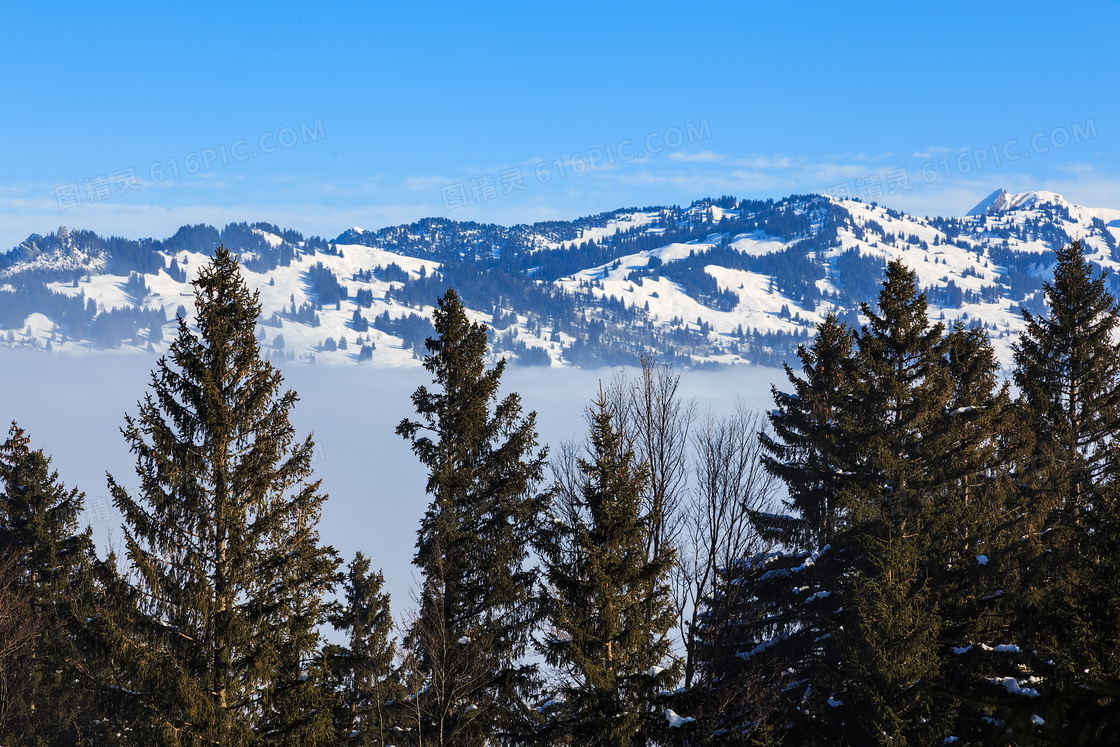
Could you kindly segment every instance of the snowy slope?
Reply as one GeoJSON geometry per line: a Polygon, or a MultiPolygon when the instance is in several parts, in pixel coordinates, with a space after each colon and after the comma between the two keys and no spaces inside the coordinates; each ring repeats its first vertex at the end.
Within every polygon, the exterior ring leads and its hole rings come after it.
{"type": "MultiPolygon", "coordinates": [[[[1120,210],[1074,206],[1057,194],[1042,191],[1013,194],[999,189],[962,217],[925,219],[861,202],[814,196],[762,204],[717,205],[704,200],[687,209],[663,208],[622,211],[573,222],[510,228],[432,221],[373,232],[353,227],[341,235],[329,253],[260,228],[251,229],[259,244],[240,253],[247,281],[261,292],[262,321],[257,334],[269,355],[321,363],[357,363],[364,346],[370,366],[416,366],[417,342],[383,329],[354,330],[355,309],[367,323],[386,313],[391,321],[415,314],[429,317],[435,298],[411,305],[398,299],[406,285],[444,274],[449,251],[462,263],[478,262],[490,279],[498,281],[509,245],[525,248],[522,259],[592,249],[610,261],[579,267],[565,276],[539,280],[536,266],[517,271],[521,284],[470,311],[475,319],[498,327],[497,346],[516,358],[535,347],[538,360],[570,366],[574,344],[608,345],[593,329],[598,319],[618,346],[660,354],[684,354],[694,364],[750,362],[768,354],[786,357],[830,311],[856,323],[859,304],[852,287],[873,288],[881,266],[898,257],[916,271],[921,286],[930,290],[930,318],[985,325],[1003,362],[1009,361],[1014,334],[1023,326],[1020,305],[1040,304],[1039,285],[1051,270],[1053,248],[1080,236],[1094,262],[1115,272],[1120,270],[1120,210]],[[324,304],[312,293],[307,271],[318,262],[331,271],[348,293],[342,302],[324,304]],[[767,268],[766,260],[794,254],[820,275],[807,281],[813,293],[795,292],[796,279],[767,268]],[[524,299],[527,282],[576,308],[573,322],[564,324],[524,299]],[[271,250],[291,250],[291,261],[266,270],[258,260],[271,250]],[[723,299],[717,303],[695,290],[700,270],[723,299]],[[639,237],[642,249],[628,253],[610,252],[622,236],[639,237]],[[293,306],[312,305],[319,325],[294,319],[293,306]],[[737,227],[785,225],[779,219],[795,225],[783,238],[774,227],[737,231],[737,227]],[[845,269],[858,252],[862,279],[845,269]],[[355,302],[359,290],[373,297],[368,307],[355,302]],[[689,267],[692,292],[680,281],[689,267]],[[771,216],[755,223],[753,211],[771,216]]],[[[45,237],[34,235],[0,262],[0,303],[15,306],[28,278],[54,272],[45,289],[96,304],[97,314],[128,308],[161,309],[168,320],[161,332],[143,328],[120,342],[119,349],[163,349],[174,332],[176,311],[182,306],[190,317],[191,286],[160,270],[141,275],[150,293],[140,300],[130,296],[127,276],[106,274],[107,252],[87,249],[62,229],[45,237]]],[[[29,313],[0,333],[0,343],[74,353],[96,348],[82,329],[29,306],[29,313]]],[[[174,260],[189,280],[208,257],[203,251],[159,251],[165,269],[174,260]]]]}

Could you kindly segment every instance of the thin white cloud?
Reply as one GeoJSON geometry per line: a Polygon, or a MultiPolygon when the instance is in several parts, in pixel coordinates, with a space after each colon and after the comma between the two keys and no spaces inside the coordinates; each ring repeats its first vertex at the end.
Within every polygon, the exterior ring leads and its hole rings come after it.
{"type": "Polygon", "coordinates": [[[694,162],[698,163],[711,162],[718,162],[723,160],[724,156],[711,151],[702,151],[695,153],[689,153],[681,151],[675,151],[669,154],[669,159],[681,162],[694,162]]]}
{"type": "Polygon", "coordinates": [[[955,148],[936,146],[930,146],[924,151],[912,153],[912,157],[916,159],[925,159],[930,158],[936,155],[940,155],[955,152],[960,148],[955,148]]]}
{"type": "Polygon", "coordinates": [[[408,176],[403,180],[402,187],[409,191],[437,191],[443,187],[463,180],[451,177],[439,175],[427,175],[421,176],[417,176],[408,176]]]}
{"type": "Polygon", "coordinates": [[[784,156],[755,156],[734,161],[734,165],[755,169],[784,169],[794,167],[794,159],[784,156]]]}
{"type": "Polygon", "coordinates": [[[52,232],[59,226],[92,230],[103,236],[116,235],[135,239],[145,237],[163,238],[171,236],[181,225],[205,223],[221,228],[228,223],[265,221],[309,235],[317,235],[332,238],[350,226],[357,225],[372,229],[413,221],[423,217],[440,215],[442,206],[432,203],[336,206],[317,203],[252,204],[246,203],[229,205],[193,204],[170,207],[159,205],[102,202],[60,212],[52,201],[41,201],[34,205],[13,205],[12,201],[0,200],[0,253],[16,246],[30,234],[52,232]]]}

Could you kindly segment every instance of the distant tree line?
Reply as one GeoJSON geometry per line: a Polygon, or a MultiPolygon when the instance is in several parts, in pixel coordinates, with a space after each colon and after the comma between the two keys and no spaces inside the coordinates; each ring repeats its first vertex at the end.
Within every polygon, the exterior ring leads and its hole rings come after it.
{"type": "MultiPolygon", "coordinates": [[[[602,294],[602,280],[588,278],[562,289],[551,282],[599,267],[617,271],[625,258],[672,244],[693,244],[694,248],[682,259],[631,263],[625,277],[636,285],[666,278],[697,302],[715,311],[732,312],[739,303],[739,289],[707,272],[710,265],[760,274],[768,291],[785,295],[797,312],[832,303],[845,323],[856,323],[859,303],[874,295],[883,260],[851,249],[837,253],[842,228],[860,240],[886,247],[922,247],[929,262],[945,262],[938,254],[941,240],[976,253],[977,261],[1000,266],[996,281],[975,289],[948,275],[925,289],[929,301],[947,309],[1008,299],[1036,314],[1044,311],[1043,277],[1056,260],[1054,249],[1026,251],[1012,247],[1011,241],[1041,241],[1050,248],[1068,244],[1066,230],[1056,223],[1071,219],[1066,208],[1042,205],[1043,215],[1018,222],[991,216],[929,220],[929,225],[942,232],[929,243],[890,225],[905,216],[888,209],[880,220],[858,220],[841,204],[816,195],[792,196],[779,201],[739,200],[731,196],[699,201],[688,207],[642,208],[651,221],[608,232],[601,230],[628,211],[620,210],[574,221],[511,226],[429,219],[374,232],[348,231],[338,239],[439,262],[438,270],[407,271],[395,262],[354,271],[350,278],[337,277],[325,262],[310,261],[302,277],[309,300],[269,315],[261,324],[278,327],[285,319],[314,327],[323,308],[339,308],[348,300],[359,308],[350,325],[361,329],[363,310],[374,306],[373,290],[346,285],[380,280],[390,285],[382,300],[422,310],[447,286],[455,287],[472,310],[494,309],[534,321],[563,360],[582,366],[636,364],[648,349],[687,367],[701,359],[735,355],[755,363],[776,363],[789,357],[801,342],[801,329],[744,330],[743,335],[705,335],[682,324],[650,324],[650,311],[617,295],[602,294]],[[771,237],[788,243],[782,250],[758,256],[738,251],[732,241],[742,235],[771,237]]],[[[0,259],[0,270],[48,251],[80,251],[122,280],[127,306],[141,308],[149,291],[147,276],[165,272],[179,283],[186,280],[179,253],[211,253],[219,243],[236,250],[244,268],[264,273],[316,255],[338,256],[336,244],[264,223],[232,223],[220,229],[205,225],[184,226],[168,239],[135,241],[77,231],[32,237],[0,259]]],[[[77,284],[85,274],[78,269],[24,269],[6,278],[0,325],[14,343],[29,314],[42,313],[57,326],[51,342],[75,340],[106,347],[159,341],[152,315],[102,308],[61,292],[53,283],[77,284]],[[98,314],[112,315],[94,324],[98,314]]],[[[496,351],[514,355],[520,363],[547,363],[553,358],[538,346],[505,335],[491,339],[496,351]]],[[[1116,243],[1102,221],[1096,220],[1090,231],[1112,248],[1116,243]]],[[[423,341],[414,335],[401,343],[419,354],[423,341]]],[[[1109,276],[1110,290],[1120,290],[1116,276],[1109,276]]]]}

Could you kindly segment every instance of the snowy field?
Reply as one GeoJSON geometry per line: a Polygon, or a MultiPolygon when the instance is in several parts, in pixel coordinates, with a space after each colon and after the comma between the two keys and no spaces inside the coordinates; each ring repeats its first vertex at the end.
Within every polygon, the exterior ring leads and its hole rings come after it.
{"type": "MultiPolygon", "coordinates": [[[[415,532],[428,501],[424,492],[425,474],[406,442],[393,433],[401,418],[414,416],[409,396],[419,384],[430,382],[424,369],[310,365],[292,362],[282,368],[288,386],[295,389],[301,398],[292,415],[299,437],[314,430],[317,447],[315,470],[329,496],[320,528],[323,541],[334,545],[347,560],[360,548],[385,573],[395,615],[409,607],[415,532]]],[[[65,484],[86,492],[86,520],[93,525],[98,550],[121,543],[120,517],[107,498],[106,470],[131,489],[136,485],[133,460],[119,431],[125,413],[136,414],[138,400],[146,393],[155,358],[137,353],[76,356],[0,348],[0,414],[6,439],[7,425],[14,419],[31,434],[33,447],[47,451],[65,484]]],[[[583,434],[582,410],[597,391],[599,380],[609,381],[614,371],[565,368],[510,368],[503,378],[502,394],[519,391],[526,410],[537,410],[540,442],[555,446],[583,434]]],[[[680,372],[683,396],[695,397],[701,413],[708,406],[721,413],[729,411],[737,396],[754,408],[771,409],[770,384],[786,381],[780,369],[740,366],[717,370],[680,372]]]]}

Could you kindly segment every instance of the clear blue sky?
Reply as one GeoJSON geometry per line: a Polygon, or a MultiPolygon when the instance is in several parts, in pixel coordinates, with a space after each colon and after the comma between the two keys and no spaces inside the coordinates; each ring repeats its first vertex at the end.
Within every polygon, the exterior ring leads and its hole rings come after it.
{"type": "Polygon", "coordinates": [[[0,84],[0,251],[61,224],[131,237],[166,236],[183,223],[263,220],[330,238],[352,225],[371,228],[433,215],[508,223],[585,215],[619,207],[690,202],[702,196],[770,197],[842,189],[920,214],[960,214],[993,189],[1050,189],[1089,206],[1120,207],[1120,67],[1116,55],[1120,2],[1111,0],[1063,6],[1052,3],[827,4],[727,3],[400,4],[398,9],[370,3],[151,4],[4,3],[0,12],[4,59],[0,84]]]}

